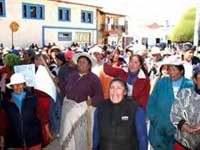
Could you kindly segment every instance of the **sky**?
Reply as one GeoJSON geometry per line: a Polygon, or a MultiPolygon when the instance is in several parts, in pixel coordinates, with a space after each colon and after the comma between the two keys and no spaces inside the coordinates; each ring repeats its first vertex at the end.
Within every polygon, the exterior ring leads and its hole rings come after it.
{"type": "MultiPolygon", "coordinates": [[[[185,10],[195,3],[200,0],[84,0],[82,2],[86,3],[95,4],[99,5],[103,7],[107,10],[110,10],[115,12],[118,13],[118,12],[126,15],[130,18],[134,20],[134,19],[138,19],[142,21],[148,22],[149,21],[156,21],[169,20],[173,22],[176,22],[180,17],[185,10]]],[[[73,1],[77,1],[81,2],[81,1],[81,0],[71,0],[73,1]]]]}
{"type": "Polygon", "coordinates": [[[85,1],[77,0],[70,0],[73,1],[82,3],[86,3],[101,6],[106,10],[112,12],[123,14],[128,16],[127,17],[129,22],[129,26],[130,28],[134,28],[146,24],[151,24],[155,22],[159,24],[165,24],[166,20],[168,20],[171,25],[175,25],[178,22],[185,11],[192,6],[195,6],[196,2],[200,2],[200,0],[83,0],[85,1]]]}

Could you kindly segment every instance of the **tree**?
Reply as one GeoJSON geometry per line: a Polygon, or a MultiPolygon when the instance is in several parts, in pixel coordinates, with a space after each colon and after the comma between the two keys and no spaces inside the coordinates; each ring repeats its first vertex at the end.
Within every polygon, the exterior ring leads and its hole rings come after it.
{"type": "Polygon", "coordinates": [[[195,18],[196,12],[196,8],[189,8],[183,15],[179,22],[177,24],[174,28],[171,35],[170,36],[170,40],[173,42],[177,42],[179,43],[186,42],[190,41],[191,42],[193,41],[194,31],[195,18]]]}

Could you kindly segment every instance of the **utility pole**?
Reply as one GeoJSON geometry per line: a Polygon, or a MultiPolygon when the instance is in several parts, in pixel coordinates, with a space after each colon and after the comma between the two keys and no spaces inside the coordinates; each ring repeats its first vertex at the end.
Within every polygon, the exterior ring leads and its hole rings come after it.
{"type": "Polygon", "coordinates": [[[197,0],[196,9],[196,15],[195,20],[194,35],[194,45],[197,46],[198,46],[198,42],[200,37],[200,2],[198,1],[197,0]]]}

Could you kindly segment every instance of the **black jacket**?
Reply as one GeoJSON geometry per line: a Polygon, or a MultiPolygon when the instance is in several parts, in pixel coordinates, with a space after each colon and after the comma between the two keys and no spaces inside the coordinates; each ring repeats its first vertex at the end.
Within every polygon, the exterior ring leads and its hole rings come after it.
{"type": "Polygon", "coordinates": [[[42,143],[42,131],[39,119],[37,118],[36,111],[38,100],[36,96],[34,94],[27,92],[25,97],[23,101],[21,111],[19,109],[15,103],[14,100],[10,99],[5,99],[1,102],[3,108],[7,115],[9,123],[9,134],[7,146],[13,147],[13,148],[17,147],[21,147],[25,146],[30,147],[42,143]]]}
{"type": "Polygon", "coordinates": [[[105,101],[101,104],[99,105],[98,110],[98,124],[99,128],[100,142],[99,149],[102,150],[137,150],[138,148],[138,143],[136,131],[135,122],[134,124],[136,113],[137,107],[138,105],[133,100],[129,99],[124,99],[118,104],[114,104],[110,101],[105,101]]]}

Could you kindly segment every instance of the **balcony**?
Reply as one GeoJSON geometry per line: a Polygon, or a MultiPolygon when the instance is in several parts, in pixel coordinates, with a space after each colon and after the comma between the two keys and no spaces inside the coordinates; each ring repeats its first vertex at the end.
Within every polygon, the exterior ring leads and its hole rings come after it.
{"type": "Polygon", "coordinates": [[[109,24],[101,24],[101,31],[107,31],[105,32],[111,31],[124,32],[126,31],[126,29],[125,25],[121,25],[109,24]]]}

